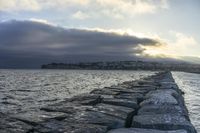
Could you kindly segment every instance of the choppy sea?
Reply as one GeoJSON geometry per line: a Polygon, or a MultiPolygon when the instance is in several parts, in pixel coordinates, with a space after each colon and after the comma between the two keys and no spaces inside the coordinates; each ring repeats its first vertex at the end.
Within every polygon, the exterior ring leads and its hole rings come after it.
{"type": "Polygon", "coordinates": [[[139,71],[115,71],[81,70],[0,70],[0,112],[8,114],[12,114],[20,111],[24,111],[33,110],[40,107],[50,104],[58,102],[78,94],[83,93],[89,92],[94,89],[97,88],[110,87],[108,86],[116,85],[125,81],[135,80],[153,74],[153,72],[139,71]]]}
{"type": "Polygon", "coordinates": [[[197,132],[200,132],[200,74],[187,73],[183,72],[173,72],[173,76],[180,89],[181,89],[185,92],[184,99],[185,97],[185,102],[188,109],[191,121],[197,130],[197,132]]]}

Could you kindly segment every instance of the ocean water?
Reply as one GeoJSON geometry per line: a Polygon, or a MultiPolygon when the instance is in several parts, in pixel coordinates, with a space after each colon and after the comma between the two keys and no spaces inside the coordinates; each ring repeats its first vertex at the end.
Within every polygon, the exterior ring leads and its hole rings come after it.
{"type": "Polygon", "coordinates": [[[189,113],[191,121],[196,128],[198,133],[200,133],[200,99],[200,74],[187,73],[181,72],[173,72],[173,76],[180,89],[181,89],[185,92],[184,99],[185,97],[185,102],[187,106],[189,113]]]}
{"type": "Polygon", "coordinates": [[[114,71],[80,70],[0,70],[0,112],[10,114],[14,114],[19,112],[24,111],[34,110],[45,105],[61,101],[66,98],[82,93],[89,92],[94,89],[97,88],[110,87],[108,86],[116,85],[125,81],[129,81],[139,79],[146,76],[154,74],[154,72],[140,71],[114,71]]]}

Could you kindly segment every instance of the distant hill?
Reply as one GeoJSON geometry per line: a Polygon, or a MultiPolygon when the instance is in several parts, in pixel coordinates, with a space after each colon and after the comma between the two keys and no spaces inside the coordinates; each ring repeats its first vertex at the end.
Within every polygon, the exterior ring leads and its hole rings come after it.
{"type": "Polygon", "coordinates": [[[181,63],[177,63],[171,62],[173,63],[166,62],[168,63],[162,62],[154,62],[136,61],[112,61],[108,62],[98,62],[72,63],[56,63],[46,64],[41,66],[42,69],[83,69],[102,70],[150,70],[154,71],[161,70],[180,71],[192,72],[196,72],[199,73],[200,71],[200,66],[199,64],[181,63]]]}

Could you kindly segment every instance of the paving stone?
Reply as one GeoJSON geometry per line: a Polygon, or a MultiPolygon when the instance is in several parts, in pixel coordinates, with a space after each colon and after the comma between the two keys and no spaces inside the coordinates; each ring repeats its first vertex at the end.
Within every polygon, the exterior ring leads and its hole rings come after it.
{"type": "Polygon", "coordinates": [[[138,93],[145,94],[149,92],[150,91],[152,91],[156,89],[156,87],[139,87],[136,86],[132,87],[132,88],[134,92],[134,93],[138,93]]]}
{"type": "Polygon", "coordinates": [[[138,85],[146,85],[153,86],[157,86],[160,85],[156,82],[148,80],[140,80],[139,82],[138,80],[138,85]]]}
{"type": "Polygon", "coordinates": [[[135,111],[134,109],[122,106],[118,106],[106,104],[102,104],[102,103],[95,106],[92,108],[90,109],[97,112],[99,112],[110,115],[116,117],[126,120],[128,116],[129,115],[133,114],[135,111]]]}
{"type": "Polygon", "coordinates": [[[30,111],[26,112],[22,112],[11,116],[13,117],[11,118],[14,118],[21,121],[34,126],[35,125],[37,125],[42,122],[50,119],[55,119],[59,120],[64,119],[68,116],[64,113],[58,112],[53,112],[37,111],[30,111]]]}
{"type": "Polygon", "coordinates": [[[160,130],[175,130],[182,129],[186,130],[190,133],[196,133],[196,132],[193,126],[184,116],[180,116],[171,114],[157,114],[155,115],[140,115],[134,116],[134,118],[132,123],[132,127],[141,128],[159,129],[160,130]]]}
{"type": "Polygon", "coordinates": [[[134,102],[136,98],[138,102],[139,100],[139,102],[143,100],[144,98],[144,94],[138,93],[121,93],[121,94],[114,96],[114,98],[123,99],[134,100],[134,102]]]}
{"type": "Polygon", "coordinates": [[[76,113],[76,111],[83,111],[94,107],[90,106],[85,105],[87,106],[76,104],[75,104],[68,102],[59,102],[61,103],[52,104],[54,105],[49,105],[45,107],[42,107],[41,110],[43,110],[47,112],[61,112],[71,114],[76,113]]]}
{"type": "Polygon", "coordinates": [[[77,112],[73,114],[69,114],[69,116],[63,121],[69,123],[86,124],[93,124],[107,126],[109,130],[110,129],[113,129],[125,127],[126,121],[118,117],[112,116],[101,112],[95,111],[90,111],[86,110],[88,111],[77,111],[77,112]]]}
{"type": "Polygon", "coordinates": [[[176,83],[174,82],[159,82],[160,87],[163,88],[177,89],[178,89],[178,87],[176,83]]]}
{"type": "Polygon", "coordinates": [[[133,102],[133,100],[124,99],[110,98],[107,98],[103,99],[102,103],[114,105],[121,106],[123,106],[135,109],[138,108],[137,102],[136,98],[133,102]]]}
{"type": "Polygon", "coordinates": [[[167,131],[159,130],[147,129],[133,128],[122,128],[120,129],[115,129],[108,132],[109,133],[189,133],[185,130],[179,130],[167,131]]]}
{"type": "Polygon", "coordinates": [[[101,95],[95,94],[91,94],[85,93],[87,94],[81,94],[73,97],[64,101],[73,103],[77,104],[88,105],[95,105],[101,102],[102,100],[102,99],[101,95]]]}
{"type": "Polygon", "coordinates": [[[180,96],[175,90],[171,89],[166,89],[164,90],[160,89],[158,90],[150,91],[150,92],[146,94],[145,98],[156,97],[159,95],[170,95],[174,97],[175,97],[175,98],[180,96]]]}
{"type": "Polygon", "coordinates": [[[33,127],[30,125],[18,120],[8,117],[5,115],[4,116],[0,116],[0,133],[26,133],[32,129],[33,127]]]}
{"type": "Polygon", "coordinates": [[[78,105],[76,106],[72,105],[68,105],[63,107],[61,103],[61,106],[56,106],[58,107],[53,106],[49,108],[42,108],[44,109],[50,111],[48,112],[55,111],[64,112],[66,116],[65,119],[66,117],[65,121],[66,121],[69,123],[76,122],[74,123],[93,124],[105,125],[109,127],[109,128],[124,127],[126,123],[125,121],[126,121],[125,117],[134,110],[130,108],[124,107],[118,106],[120,107],[109,105],[104,104],[98,104],[95,106],[82,106],[78,105]],[[104,105],[106,106],[104,107],[103,105],[104,105]]]}
{"type": "Polygon", "coordinates": [[[147,99],[140,103],[140,106],[151,105],[178,105],[178,101],[172,96],[168,95],[162,95],[164,96],[160,95],[156,96],[158,97],[154,97],[147,99]]]}
{"type": "Polygon", "coordinates": [[[34,128],[34,133],[36,132],[41,133],[106,133],[107,131],[107,127],[105,126],[90,124],[81,124],[73,123],[73,122],[71,123],[59,121],[51,120],[53,121],[50,121],[42,123],[34,128]]]}
{"type": "Polygon", "coordinates": [[[148,105],[146,106],[142,106],[138,111],[138,115],[148,115],[163,114],[173,114],[187,116],[188,114],[187,110],[178,105],[148,105]]]}
{"type": "MultiPolygon", "coordinates": [[[[106,87],[102,89],[96,89],[91,92],[93,94],[109,95],[118,95],[122,93],[135,93],[136,91],[135,92],[136,89],[131,88],[131,89],[119,87],[117,86],[115,87],[106,87]]],[[[138,88],[138,89],[142,90],[142,88],[138,88]]]]}
{"type": "Polygon", "coordinates": [[[93,94],[106,95],[117,95],[120,93],[117,91],[111,91],[113,90],[106,88],[102,88],[104,89],[95,89],[89,93],[93,94]]]}
{"type": "Polygon", "coordinates": [[[145,97],[147,99],[145,100],[139,104],[141,105],[139,106],[152,105],[178,105],[178,102],[176,98],[174,97],[178,97],[178,93],[176,91],[172,90],[157,90],[149,92],[145,97]]]}

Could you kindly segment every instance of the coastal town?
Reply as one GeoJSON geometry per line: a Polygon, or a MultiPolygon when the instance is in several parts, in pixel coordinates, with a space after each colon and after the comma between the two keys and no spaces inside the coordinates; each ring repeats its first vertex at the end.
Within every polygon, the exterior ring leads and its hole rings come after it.
{"type": "Polygon", "coordinates": [[[54,63],[43,65],[40,67],[43,69],[81,69],[88,70],[86,69],[99,70],[147,70],[156,71],[160,70],[171,71],[184,71],[189,72],[200,73],[200,66],[199,64],[181,63],[171,63],[153,62],[135,61],[114,61],[110,62],[96,62],[78,63],[54,63]]]}

